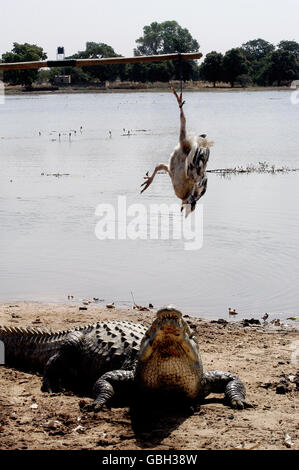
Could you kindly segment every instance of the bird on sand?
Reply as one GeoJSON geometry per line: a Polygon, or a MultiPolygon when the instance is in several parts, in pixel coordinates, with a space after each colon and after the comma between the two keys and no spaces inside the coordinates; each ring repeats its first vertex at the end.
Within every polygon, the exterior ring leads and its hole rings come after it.
{"type": "Polygon", "coordinates": [[[161,163],[156,166],[154,171],[150,177],[146,172],[145,180],[141,187],[144,186],[140,193],[142,193],[149,187],[158,171],[164,171],[168,173],[171,179],[176,196],[182,201],[181,207],[181,211],[185,210],[186,217],[194,210],[197,202],[205,193],[207,188],[207,177],[205,172],[210,153],[210,148],[214,142],[206,140],[206,134],[202,134],[198,136],[188,136],[186,130],[186,120],[183,109],[184,103],[181,92],[179,96],[173,87],[171,87],[172,91],[175,96],[180,109],[180,127],[179,142],[172,152],[168,164],[161,163]]]}

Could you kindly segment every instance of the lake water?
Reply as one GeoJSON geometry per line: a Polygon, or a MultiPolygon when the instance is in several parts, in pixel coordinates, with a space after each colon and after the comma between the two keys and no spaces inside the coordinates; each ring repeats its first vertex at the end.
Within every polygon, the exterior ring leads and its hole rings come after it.
{"type": "MultiPolygon", "coordinates": [[[[99,240],[94,233],[99,217],[94,214],[99,203],[117,205],[118,196],[126,196],[127,205],[142,202],[148,210],[152,203],[178,204],[168,175],[159,173],[150,188],[141,195],[139,187],[147,170],[152,171],[157,163],[166,162],[178,139],[179,117],[177,105],[172,93],[119,93],[115,94],[81,94],[8,96],[0,109],[0,214],[1,234],[0,301],[32,300],[65,301],[70,294],[79,299],[95,297],[119,304],[131,305],[131,290],[138,305],[174,303],[186,313],[212,318],[227,317],[228,306],[234,308],[244,316],[254,316],[266,312],[281,313],[281,318],[299,313],[299,265],[298,261],[299,243],[299,172],[280,174],[249,174],[224,178],[209,173],[208,190],[197,209],[203,213],[203,246],[199,250],[185,251],[183,240],[99,240]],[[53,173],[68,174],[60,177],[46,176],[53,173]],[[133,135],[123,136],[124,130],[129,129],[133,135]]],[[[216,143],[212,149],[208,169],[221,168],[267,161],[272,164],[299,168],[299,105],[291,105],[289,92],[261,92],[185,93],[187,126],[190,133],[206,133],[216,143]]],[[[169,218],[180,218],[175,212],[169,218]]]]}

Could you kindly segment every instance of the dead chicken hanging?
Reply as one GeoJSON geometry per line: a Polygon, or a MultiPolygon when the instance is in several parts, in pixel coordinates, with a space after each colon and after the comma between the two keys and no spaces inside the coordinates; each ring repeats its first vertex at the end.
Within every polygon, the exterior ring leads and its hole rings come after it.
{"type": "Polygon", "coordinates": [[[186,131],[186,120],[183,109],[182,93],[180,93],[180,97],[172,86],[172,91],[176,97],[180,110],[180,131],[179,142],[171,154],[168,165],[162,163],[157,165],[152,175],[148,177],[148,172],[144,178],[145,182],[140,187],[144,186],[141,193],[147,189],[153,181],[155,176],[158,171],[166,171],[169,175],[171,179],[176,196],[182,200],[181,212],[185,209],[186,216],[195,209],[197,201],[205,194],[207,186],[207,177],[205,172],[210,152],[209,148],[213,145],[213,141],[208,141],[205,134],[198,136],[187,136],[186,131]]]}

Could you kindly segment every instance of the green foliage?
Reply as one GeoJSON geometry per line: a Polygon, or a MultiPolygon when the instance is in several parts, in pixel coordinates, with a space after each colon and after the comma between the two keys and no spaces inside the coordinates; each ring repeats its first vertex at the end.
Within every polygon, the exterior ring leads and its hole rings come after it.
{"type": "MultiPolygon", "coordinates": [[[[183,28],[175,21],[166,21],[161,23],[154,22],[143,28],[143,36],[136,40],[137,46],[134,50],[134,55],[155,55],[182,52],[180,53],[197,52],[199,49],[199,45],[196,39],[193,38],[187,28],[183,28]]],[[[180,79],[180,65],[178,61],[174,61],[172,71],[170,66],[167,67],[153,63],[142,66],[146,68],[149,77],[158,77],[157,71],[160,70],[161,74],[159,81],[166,81],[172,79],[180,79]]],[[[182,78],[186,80],[195,78],[198,72],[196,62],[194,61],[184,61],[182,64],[182,78]]]]}
{"type": "Polygon", "coordinates": [[[147,81],[152,82],[160,81],[163,82],[167,82],[170,80],[174,73],[174,67],[173,63],[169,62],[154,62],[149,64],[148,63],[147,72],[147,81]]]}
{"type": "MultiPolygon", "coordinates": [[[[20,84],[30,88],[33,82],[43,83],[47,81],[54,82],[55,76],[63,74],[70,75],[73,84],[80,84],[93,82],[100,83],[117,80],[139,82],[167,82],[171,80],[179,80],[182,74],[183,80],[195,80],[199,78],[213,83],[215,88],[217,82],[224,81],[228,82],[232,87],[237,83],[244,87],[254,83],[262,86],[275,84],[280,85],[299,78],[299,42],[288,40],[281,40],[277,47],[263,39],[259,38],[242,43],[242,47],[229,50],[224,56],[216,51],[209,52],[199,68],[196,61],[176,61],[106,65],[102,66],[52,68],[48,70],[16,70],[4,72],[4,81],[14,85],[20,84]]],[[[186,28],[182,28],[176,21],[166,21],[161,23],[155,22],[143,27],[143,36],[136,40],[137,47],[133,50],[136,56],[145,55],[155,55],[180,52],[185,53],[199,51],[199,45],[186,28]]],[[[41,47],[27,43],[23,44],[14,43],[12,51],[4,53],[2,57],[2,62],[22,62],[46,60],[47,56],[41,47]]],[[[82,59],[91,59],[105,57],[121,57],[111,46],[100,42],[87,42],[85,49],[67,58],[82,59]]]]}
{"type": "Polygon", "coordinates": [[[141,82],[144,83],[147,81],[148,71],[147,64],[139,63],[128,64],[128,79],[131,81],[141,82]]]}
{"type": "Polygon", "coordinates": [[[204,62],[201,64],[199,72],[200,76],[203,80],[213,82],[214,87],[216,86],[216,82],[220,82],[223,77],[223,54],[213,51],[206,55],[204,62]]]}
{"type": "MultiPolygon", "coordinates": [[[[46,60],[47,56],[44,52],[42,47],[26,43],[20,44],[15,42],[13,44],[13,48],[11,52],[7,52],[2,55],[2,62],[22,62],[35,61],[46,60]]],[[[4,71],[4,81],[13,85],[23,85],[31,88],[33,82],[37,81],[38,75],[38,70],[14,70],[10,71],[4,71]]]]}
{"type": "Polygon", "coordinates": [[[296,79],[299,72],[299,65],[293,52],[291,52],[282,49],[278,49],[271,54],[268,64],[265,69],[264,73],[267,78],[268,82],[272,85],[276,82],[279,87],[283,81],[288,82],[296,79]]]}
{"type": "Polygon", "coordinates": [[[135,82],[143,82],[141,83],[150,82],[154,82],[158,81],[163,82],[168,82],[174,74],[174,67],[172,62],[154,62],[150,63],[137,63],[129,64],[127,68],[127,72],[126,79],[135,82]]]}
{"type": "Polygon", "coordinates": [[[266,79],[265,71],[268,61],[270,54],[275,50],[275,46],[267,41],[263,39],[259,38],[260,39],[251,40],[243,44],[241,48],[248,62],[248,70],[249,76],[251,81],[260,85],[265,85],[267,80],[266,79]]]}
{"type": "Polygon", "coordinates": [[[154,55],[181,52],[195,52],[199,50],[199,43],[191,35],[187,28],[183,28],[175,21],[166,21],[162,23],[153,22],[152,24],[143,28],[144,35],[137,39],[135,43],[139,44],[134,51],[135,55],[154,55]]]}
{"type": "MultiPolygon", "coordinates": [[[[93,59],[105,57],[119,57],[120,55],[116,53],[112,47],[104,43],[87,42],[85,51],[81,51],[68,58],[81,59],[93,59]]],[[[105,82],[106,80],[113,81],[119,76],[120,66],[116,64],[117,65],[94,66],[82,67],[83,73],[92,80],[96,80],[101,82],[105,82]]]]}
{"type": "Polygon", "coordinates": [[[296,60],[298,60],[299,62],[299,44],[295,41],[283,40],[282,42],[281,40],[277,47],[282,50],[290,52],[295,55],[296,60]]]}
{"type": "Polygon", "coordinates": [[[238,76],[236,80],[243,88],[250,86],[252,83],[251,77],[250,74],[246,74],[246,73],[238,76]]]}
{"type": "Polygon", "coordinates": [[[267,41],[263,39],[260,38],[255,40],[251,40],[243,44],[242,43],[242,48],[243,53],[247,60],[251,62],[258,61],[264,59],[271,53],[275,50],[275,46],[267,41]]]}
{"type": "Polygon", "coordinates": [[[36,81],[38,84],[47,83],[50,81],[50,75],[51,77],[50,68],[49,70],[45,69],[39,69],[38,72],[38,76],[36,81]]]}
{"type": "Polygon", "coordinates": [[[234,48],[228,51],[227,51],[223,58],[223,75],[225,80],[231,84],[231,87],[234,87],[235,82],[238,81],[238,77],[244,74],[247,74],[248,70],[248,66],[247,61],[241,48],[234,48]]]}
{"type": "MultiPolygon", "coordinates": [[[[239,82],[243,87],[255,83],[261,86],[276,84],[279,86],[284,82],[288,82],[297,78],[299,74],[299,44],[294,41],[281,41],[276,50],[274,45],[263,39],[260,38],[243,43],[241,48],[232,49],[225,54],[222,63],[222,76],[218,69],[219,75],[233,86],[239,82]]],[[[214,81],[209,73],[211,68],[213,70],[212,64],[216,61],[215,50],[207,55],[201,67],[201,77],[206,80],[214,81]]]]}

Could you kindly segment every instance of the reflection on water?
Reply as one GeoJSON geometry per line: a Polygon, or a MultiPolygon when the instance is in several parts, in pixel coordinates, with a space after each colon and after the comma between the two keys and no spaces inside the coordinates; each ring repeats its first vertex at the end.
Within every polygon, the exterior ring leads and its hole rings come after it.
{"type": "MultiPolygon", "coordinates": [[[[204,242],[201,250],[185,252],[182,240],[98,240],[94,232],[97,221],[95,210],[100,203],[116,204],[118,195],[127,195],[127,204],[177,203],[168,175],[161,174],[144,194],[139,195],[139,187],[147,170],[152,170],[156,163],[167,161],[178,136],[178,109],[171,93],[114,94],[50,95],[7,97],[5,104],[0,106],[0,213],[1,229],[0,300],[66,300],[69,293],[78,298],[98,297],[108,301],[131,302],[131,290],[138,304],[154,303],[155,307],[171,301],[188,313],[211,317],[225,317],[229,306],[249,316],[259,312],[283,312],[287,315],[298,314],[299,298],[298,227],[299,173],[271,175],[257,174],[233,176],[228,180],[210,173],[207,193],[201,201],[204,219],[204,242]],[[53,176],[58,173],[66,176],[53,176]]],[[[216,142],[211,152],[209,168],[220,168],[266,161],[279,166],[299,167],[298,106],[290,104],[289,93],[272,91],[255,93],[185,93],[188,130],[199,134],[205,133],[216,142]]]]}

